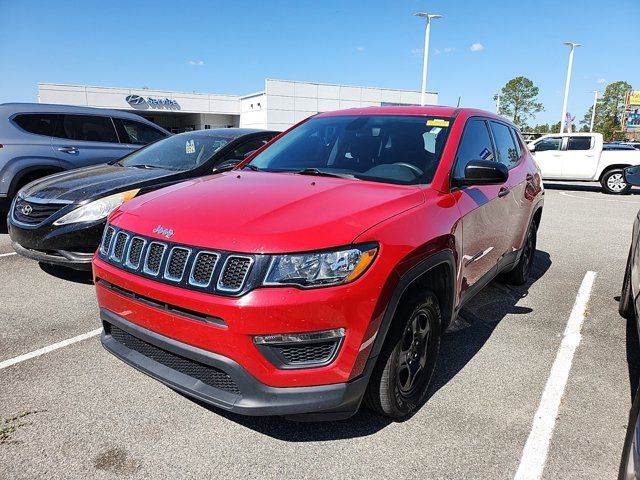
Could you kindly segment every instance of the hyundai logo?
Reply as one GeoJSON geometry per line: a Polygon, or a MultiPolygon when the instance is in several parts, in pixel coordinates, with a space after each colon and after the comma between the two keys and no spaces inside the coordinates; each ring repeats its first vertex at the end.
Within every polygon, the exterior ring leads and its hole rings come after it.
{"type": "Polygon", "coordinates": [[[31,205],[24,205],[23,207],[22,205],[21,211],[24,215],[28,216],[32,213],[33,209],[31,205]]]}
{"type": "Polygon", "coordinates": [[[173,236],[174,232],[172,229],[166,228],[160,224],[153,230],[153,234],[154,233],[164,236],[168,239],[172,236],[173,236]]]}
{"type": "Polygon", "coordinates": [[[145,99],[141,96],[137,95],[129,95],[124,99],[131,105],[139,105],[145,103],[145,99]]]}

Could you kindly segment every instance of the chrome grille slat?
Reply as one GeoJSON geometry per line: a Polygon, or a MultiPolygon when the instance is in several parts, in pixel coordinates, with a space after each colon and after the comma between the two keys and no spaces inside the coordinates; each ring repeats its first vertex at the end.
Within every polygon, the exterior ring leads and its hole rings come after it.
{"type": "Polygon", "coordinates": [[[258,271],[262,272],[266,266],[267,259],[260,256],[204,249],[187,245],[179,244],[133,233],[108,224],[103,235],[98,254],[102,259],[115,266],[159,282],[194,290],[213,292],[229,296],[237,296],[258,285],[258,279],[253,279],[256,261],[258,271]]]}
{"type": "Polygon", "coordinates": [[[146,253],[145,260],[143,268],[143,272],[150,275],[156,276],[159,274],[161,265],[167,246],[164,242],[152,241],[149,245],[146,253]]]}
{"type": "Polygon", "coordinates": [[[218,253],[210,251],[199,251],[195,257],[189,279],[189,284],[199,287],[205,288],[209,286],[212,280],[214,271],[220,256],[218,253]]]}
{"type": "Polygon", "coordinates": [[[178,247],[176,246],[171,248],[164,272],[164,278],[173,281],[178,282],[182,280],[187,263],[191,253],[190,249],[183,247],[178,247]]]}
{"type": "Polygon", "coordinates": [[[105,230],[103,237],[103,241],[102,241],[100,249],[100,253],[105,256],[109,254],[112,239],[115,232],[115,228],[108,226],[105,230]]]}
{"type": "Polygon", "coordinates": [[[129,238],[129,235],[123,231],[119,231],[116,235],[112,251],[110,257],[113,260],[118,263],[120,263],[123,261],[125,250],[126,245],[129,238]]]}
{"type": "Polygon", "coordinates": [[[56,213],[67,205],[66,203],[42,203],[30,201],[26,199],[18,197],[15,202],[12,212],[13,219],[18,223],[31,226],[38,225],[56,213]],[[22,213],[26,206],[30,210],[28,214],[22,213]]]}
{"type": "Polygon", "coordinates": [[[125,261],[125,265],[130,268],[134,269],[138,269],[140,265],[142,257],[142,254],[146,245],[146,240],[138,236],[134,236],[131,240],[129,244],[125,261]]]}
{"type": "Polygon", "coordinates": [[[230,255],[226,260],[218,281],[217,288],[222,291],[231,292],[236,292],[241,290],[253,263],[253,258],[251,257],[235,255],[230,255]]]}

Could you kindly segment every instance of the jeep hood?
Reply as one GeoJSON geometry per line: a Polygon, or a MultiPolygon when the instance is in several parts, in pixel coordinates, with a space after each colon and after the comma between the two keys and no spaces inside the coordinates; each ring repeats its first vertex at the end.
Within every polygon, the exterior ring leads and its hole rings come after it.
{"type": "Polygon", "coordinates": [[[167,239],[152,231],[159,226],[173,231],[172,242],[209,248],[249,253],[275,253],[314,250],[349,244],[360,234],[374,225],[424,202],[424,194],[420,187],[395,185],[356,180],[281,173],[235,171],[180,183],[131,200],[114,213],[110,219],[116,226],[150,237],[167,239]]]}

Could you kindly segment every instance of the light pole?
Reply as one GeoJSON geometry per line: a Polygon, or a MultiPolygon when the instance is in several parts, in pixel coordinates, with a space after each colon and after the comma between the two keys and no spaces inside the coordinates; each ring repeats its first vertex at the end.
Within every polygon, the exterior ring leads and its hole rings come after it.
{"type": "Polygon", "coordinates": [[[593,132],[597,104],[598,96],[598,90],[594,90],[594,104],[593,104],[591,120],[590,127],[590,132],[593,132]]]}
{"type": "Polygon", "coordinates": [[[443,15],[424,13],[426,12],[418,12],[414,16],[422,17],[427,19],[426,24],[425,37],[424,52],[423,63],[422,76],[421,99],[421,105],[425,106],[426,88],[427,74],[428,54],[429,48],[430,32],[431,20],[434,19],[441,18],[443,15]]]}
{"type": "Polygon", "coordinates": [[[500,97],[500,93],[498,93],[495,95],[496,105],[496,114],[500,115],[500,102],[501,98],[500,97]]]}
{"type": "Polygon", "coordinates": [[[565,125],[570,84],[571,77],[574,52],[575,48],[581,46],[581,44],[570,42],[563,42],[563,44],[571,47],[569,58],[565,88],[563,106],[561,121],[560,129],[560,133],[563,133],[565,125]]]}

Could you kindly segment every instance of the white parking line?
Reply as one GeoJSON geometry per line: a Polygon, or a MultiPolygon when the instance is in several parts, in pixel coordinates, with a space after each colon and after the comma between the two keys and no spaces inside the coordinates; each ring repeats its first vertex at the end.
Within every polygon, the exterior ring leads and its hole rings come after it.
{"type": "Polygon", "coordinates": [[[559,408],[571,368],[573,357],[581,339],[581,328],[584,321],[585,312],[596,276],[596,272],[588,271],[584,277],[564,332],[562,341],[548,379],[537,411],[535,415],[532,427],[523,451],[519,467],[514,477],[515,480],[529,480],[540,479],[542,475],[559,408]]]}
{"type": "Polygon", "coordinates": [[[599,201],[605,201],[619,203],[626,203],[630,204],[639,205],[640,207],[640,202],[629,201],[613,199],[602,198],[594,197],[584,197],[567,193],[565,192],[559,192],[559,194],[564,196],[581,199],[592,200],[596,199],[599,201]]]}
{"type": "Polygon", "coordinates": [[[18,254],[15,252],[12,252],[8,253],[0,254],[0,258],[3,257],[5,257],[14,255],[18,254]]]}
{"type": "Polygon", "coordinates": [[[102,332],[102,328],[100,328],[74,337],[42,348],[4,361],[0,362],[0,370],[22,362],[45,354],[81,341],[98,335],[102,332]]]}

